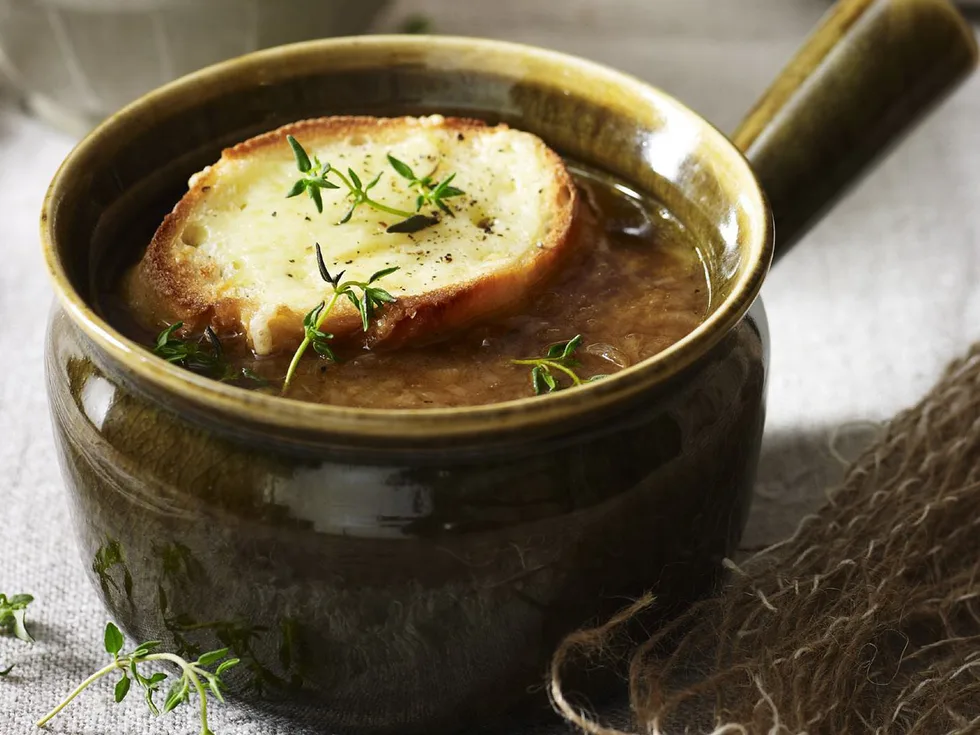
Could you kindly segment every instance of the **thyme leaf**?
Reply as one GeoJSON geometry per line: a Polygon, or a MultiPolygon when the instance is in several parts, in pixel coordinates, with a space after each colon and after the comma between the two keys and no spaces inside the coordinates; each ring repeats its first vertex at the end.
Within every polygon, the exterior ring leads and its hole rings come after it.
{"type": "Polygon", "coordinates": [[[573,355],[583,342],[582,335],[577,335],[566,342],[559,342],[548,347],[545,357],[511,360],[512,364],[531,366],[530,379],[535,396],[557,391],[566,387],[556,378],[563,376],[571,381],[573,387],[608,377],[604,375],[596,375],[586,379],[581,378],[574,370],[581,364],[573,355]]]}
{"type": "Polygon", "coordinates": [[[390,226],[385,231],[389,233],[413,233],[421,230],[438,223],[439,221],[438,217],[420,214],[415,214],[390,226]]]}

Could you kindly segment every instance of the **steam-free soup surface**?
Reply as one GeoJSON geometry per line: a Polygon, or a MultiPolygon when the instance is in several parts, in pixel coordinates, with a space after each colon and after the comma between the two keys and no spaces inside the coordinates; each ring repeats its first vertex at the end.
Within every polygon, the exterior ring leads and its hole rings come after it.
{"type": "MultiPolygon", "coordinates": [[[[381,408],[430,408],[490,404],[534,395],[529,367],[511,363],[515,359],[543,357],[550,346],[580,334],[584,340],[575,355],[582,365],[574,369],[581,378],[612,374],[656,354],[688,334],[703,320],[710,305],[710,290],[699,248],[682,224],[657,202],[642,197],[611,180],[582,169],[571,168],[583,199],[580,255],[567,263],[558,275],[541,285],[540,292],[515,313],[498,317],[439,343],[388,351],[369,351],[357,346],[336,349],[340,362],[330,362],[308,349],[287,392],[289,398],[335,405],[381,408]]],[[[260,390],[278,395],[292,355],[286,354],[258,359],[242,344],[224,344],[225,357],[237,368],[247,368],[270,383],[260,390]]],[[[116,324],[143,343],[152,346],[155,335],[140,333],[123,313],[116,313],[116,324]]],[[[559,371],[552,372],[560,384],[568,386],[569,382],[559,371]]]]}

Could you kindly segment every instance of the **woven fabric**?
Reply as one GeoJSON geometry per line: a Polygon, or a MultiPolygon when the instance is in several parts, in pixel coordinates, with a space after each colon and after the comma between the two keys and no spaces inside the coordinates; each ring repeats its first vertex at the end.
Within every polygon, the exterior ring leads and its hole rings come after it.
{"type": "Polygon", "coordinates": [[[701,602],[624,655],[610,655],[614,638],[627,622],[656,607],[655,590],[598,629],[574,632],[556,652],[551,691],[563,713],[594,735],[625,735],[572,705],[560,681],[584,654],[592,668],[604,652],[618,666],[628,657],[632,724],[626,732],[657,734],[686,731],[715,734],[770,735],[774,733],[866,733],[870,735],[967,735],[980,729],[980,344],[951,366],[939,383],[917,406],[895,417],[854,464],[820,511],[805,517],[794,534],[738,564],[726,559],[731,575],[722,595],[701,602]]]}

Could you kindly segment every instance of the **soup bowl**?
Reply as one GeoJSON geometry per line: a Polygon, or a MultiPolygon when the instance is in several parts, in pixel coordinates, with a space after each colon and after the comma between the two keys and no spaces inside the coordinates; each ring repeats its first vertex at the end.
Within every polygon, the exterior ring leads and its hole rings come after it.
{"type": "Polygon", "coordinates": [[[228,645],[243,662],[229,673],[231,690],[323,728],[370,732],[448,730],[543,695],[539,686],[552,647],[568,632],[652,588],[665,616],[710,590],[745,525],[764,422],[769,337],[759,291],[774,254],[783,253],[880,152],[975,66],[973,34],[952,7],[936,0],[857,1],[836,7],[730,140],[676,100],[641,81],[593,63],[540,49],[470,38],[389,36],[317,41],[259,52],[193,74],[150,93],[103,123],[74,149],[52,182],[42,214],[42,241],[57,295],[48,331],[46,369],[53,426],[81,553],[107,608],[132,638],[152,638],[185,655],[228,645]],[[248,391],[192,375],[154,356],[110,326],[98,302],[183,192],[189,175],[215,160],[223,147],[295,119],[332,114],[418,114],[434,112],[502,121],[537,134],[563,155],[611,174],[661,201],[696,235],[713,286],[710,311],[695,331],[652,358],[582,388],[484,406],[423,410],[388,410],[315,405],[248,391]]]}

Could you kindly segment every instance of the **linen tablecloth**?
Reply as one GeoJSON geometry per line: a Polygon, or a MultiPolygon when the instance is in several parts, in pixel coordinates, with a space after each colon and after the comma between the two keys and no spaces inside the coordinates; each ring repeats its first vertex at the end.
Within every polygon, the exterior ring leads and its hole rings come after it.
{"type": "MultiPolygon", "coordinates": [[[[911,403],[930,386],[945,364],[980,336],[980,78],[973,79],[918,129],[773,271],[763,292],[771,323],[772,357],[768,420],[754,508],[744,543],[750,547],[781,537],[808,510],[820,503],[823,489],[840,475],[840,458],[861,442],[854,422],[880,421],[911,403]]],[[[30,592],[37,598],[30,615],[38,642],[31,647],[0,637],[0,665],[17,664],[12,676],[0,682],[0,735],[31,733],[33,721],[104,661],[100,639],[106,616],[76,554],[48,421],[42,371],[43,333],[51,297],[38,246],[37,218],[46,184],[75,141],[22,114],[10,94],[0,99],[0,461],[0,593],[30,592]]],[[[677,96],[725,130],[731,130],[829,5],[822,0],[500,0],[491,3],[408,0],[394,3],[375,28],[393,30],[409,11],[430,16],[438,32],[507,38],[583,55],[635,74],[677,96]]],[[[151,720],[138,696],[113,706],[108,686],[89,691],[49,727],[72,735],[196,733],[191,709],[151,720]]],[[[220,735],[286,735],[290,727],[257,719],[232,704],[214,709],[212,728],[220,735]]]]}

